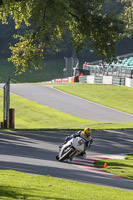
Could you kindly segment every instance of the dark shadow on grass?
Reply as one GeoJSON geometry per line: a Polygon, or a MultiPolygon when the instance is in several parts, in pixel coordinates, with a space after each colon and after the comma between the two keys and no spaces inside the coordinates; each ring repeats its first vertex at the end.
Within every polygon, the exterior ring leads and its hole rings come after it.
{"type": "MultiPolygon", "coordinates": [[[[57,197],[58,198],[54,197],[51,197],[43,195],[34,195],[34,193],[35,189],[24,188],[18,187],[20,188],[8,186],[0,186],[0,197],[7,198],[19,199],[28,200],[29,198],[32,199],[30,198],[43,199],[41,198],[48,199],[63,200],[67,200],[67,198],[63,198],[57,197]],[[24,192],[19,191],[21,190],[24,190],[24,192]],[[30,194],[27,194],[28,193],[30,194]]],[[[70,200],[72,200],[71,198],[70,200]]],[[[37,188],[36,189],[37,191],[37,188]]],[[[39,193],[39,190],[38,191],[39,193]]]]}

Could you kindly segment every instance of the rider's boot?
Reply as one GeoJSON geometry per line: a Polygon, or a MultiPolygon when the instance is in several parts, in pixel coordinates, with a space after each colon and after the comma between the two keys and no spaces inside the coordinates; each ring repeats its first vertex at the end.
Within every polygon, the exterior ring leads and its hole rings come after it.
{"type": "Polygon", "coordinates": [[[83,153],[82,151],[79,155],[78,153],[78,157],[82,158],[86,158],[86,152],[84,151],[83,153]]]}

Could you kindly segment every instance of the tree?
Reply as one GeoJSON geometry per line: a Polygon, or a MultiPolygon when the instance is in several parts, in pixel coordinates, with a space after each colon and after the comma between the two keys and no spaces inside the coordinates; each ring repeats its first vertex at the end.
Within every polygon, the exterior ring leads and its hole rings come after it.
{"type": "Polygon", "coordinates": [[[117,41],[119,34],[123,29],[123,24],[122,20],[112,13],[107,13],[104,11],[104,7],[106,0],[83,0],[85,1],[77,0],[12,0],[4,0],[0,2],[0,18],[2,19],[2,23],[7,23],[7,16],[10,14],[15,21],[16,27],[17,29],[21,27],[23,20],[29,28],[25,31],[24,35],[16,35],[13,37],[17,39],[16,45],[10,47],[12,54],[11,58],[8,59],[13,62],[17,69],[23,71],[28,67],[33,67],[38,68],[40,62],[43,58],[45,54],[51,51],[59,51],[58,45],[61,40],[65,34],[69,32],[69,38],[75,48],[76,52],[80,52],[82,49],[88,45],[92,48],[91,51],[95,51],[101,55],[103,61],[107,61],[111,62],[115,57],[115,45],[117,41]]]}
{"type": "Polygon", "coordinates": [[[125,25],[125,27],[123,31],[123,34],[120,35],[123,37],[132,37],[133,35],[133,1],[131,0],[120,0],[123,5],[124,8],[120,14],[119,19],[120,17],[121,22],[122,20],[125,25]]]}

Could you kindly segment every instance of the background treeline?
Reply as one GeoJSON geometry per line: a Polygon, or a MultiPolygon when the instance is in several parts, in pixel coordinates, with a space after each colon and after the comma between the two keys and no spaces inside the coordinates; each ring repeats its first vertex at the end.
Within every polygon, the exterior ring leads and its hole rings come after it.
{"type": "MultiPolygon", "coordinates": [[[[24,25],[19,29],[17,29],[16,31],[14,22],[12,18],[10,18],[8,19],[8,23],[7,25],[0,23],[0,58],[6,58],[10,57],[11,53],[9,49],[9,46],[10,44],[14,44],[16,42],[14,38],[13,37],[14,34],[22,34],[26,28],[26,26],[24,25]]],[[[51,59],[58,59],[65,56],[66,57],[71,57],[76,56],[77,57],[83,62],[87,61],[90,62],[100,59],[100,57],[96,57],[95,53],[89,51],[89,47],[88,49],[84,49],[81,54],[77,55],[75,55],[74,50],[74,49],[68,39],[67,34],[64,38],[64,41],[60,45],[59,49],[61,50],[59,52],[55,54],[51,52],[51,54],[45,56],[46,60],[51,59]]],[[[121,55],[131,53],[133,52],[133,36],[132,38],[128,38],[120,39],[117,44],[116,47],[116,51],[117,55],[121,55]]],[[[69,33],[68,34],[69,36],[69,33]]]]}
{"type": "MultiPolygon", "coordinates": [[[[79,55],[75,55],[75,51],[68,39],[69,33],[69,31],[64,37],[64,39],[60,45],[59,48],[60,52],[56,53],[51,52],[49,55],[45,55],[45,59],[42,65],[42,70],[35,71],[33,68],[31,73],[28,71],[25,73],[21,75],[14,77],[14,82],[30,82],[43,81],[47,81],[55,78],[59,78],[63,76],[63,69],[65,66],[65,62],[64,57],[76,57],[79,59],[80,63],[80,67],[82,67],[83,63],[86,62],[92,62],[100,59],[101,58],[97,56],[96,57],[95,52],[91,52],[90,53],[89,48],[83,50],[79,55]]],[[[2,24],[2,22],[0,22],[0,82],[5,82],[9,75],[9,74],[14,72],[15,68],[12,63],[8,63],[7,58],[11,56],[11,53],[9,49],[10,44],[14,45],[16,41],[13,37],[14,34],[18,34],[23,35],[23,34],[27,28],[28,29],[24,23],[22,24],[21,28],[16,30],[14,21],[10,16],[8,19],[8,24],[2,24]]],[[[132,38],[128,38],[120,39],[117,44],[116,47],[116,52],[117,56],[120,55],[131,53],[133,52],[133,36],[132,38]]],[[[117,15],[121,10],[122,9],[122,5],[116,0],[107,0],[105,4],[105,8],[107,12],[111,12],[113,9],[113,13],[117,15]]]]}

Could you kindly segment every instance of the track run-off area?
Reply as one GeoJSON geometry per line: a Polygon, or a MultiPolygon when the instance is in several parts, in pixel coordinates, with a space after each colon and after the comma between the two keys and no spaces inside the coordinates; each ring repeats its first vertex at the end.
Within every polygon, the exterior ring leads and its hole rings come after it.
{"type": "MultiPolygon", "coordinates": [[[[109,130],[103,131],[97,130],[93,130],[93,135],[94,141],[92,145],[91,149],[87,150],[87,155],[86,159],[75,159],[71,162],[68,161],[64,162],[60,162],[56,161],[55,157],[58,152],[58,146],[64,142],[66,136],[74,133],[74,131],[59,131],[55,130],[47,131],[4,131],[0,130],[0,169],[11,169],[21,171],[32,174],[50,175],[50,176],[87,183],[101,185],[123,189],[129,190],[133,190],[133,180],[126,179],[100,170],[94,167],[94,161],[98,159],[121,158],[125,155],[129,153],[133,153],[133,130],[109,130]]],[[[91,120],[99,121],[98,118],[99,118],[104,122],[124,122],[133,122],[133,116],[128,114],[104,107],[85,100],[64,93],[52,88],[48,86],[31,84],[11,84],[11,92],[15,94],[31,100],[67,113],[72,114],[68,112],[74,107],[74,115],[82,117],[84,116],[83,112],[87,113],[86,108],[91,109],[93,105],[94,112],[91,116],[86,114],[85,118],[91,120]],[[82,107],[82,112],[76,113],[74,105],[79,107],[80,102],[82,107]],[[101,115],[100,116],[101,110],[103,110],[101,115]],[[47,104],[49,101],[49,105],[47,104]],[[63,106],[64,111],[62,109],[63,106]]],[[[4,87],[0,83],[0,88],[4,87]]]]}

